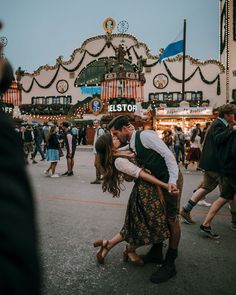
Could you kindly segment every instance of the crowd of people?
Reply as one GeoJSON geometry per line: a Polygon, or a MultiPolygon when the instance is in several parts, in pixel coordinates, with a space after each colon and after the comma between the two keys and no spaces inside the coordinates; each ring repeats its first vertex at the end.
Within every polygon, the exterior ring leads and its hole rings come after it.
{"type": "Polygon", "coordinates": [[[191,224],[195,223],[191,216],[191,211],[198,202],[218,186],[220,190],[220,196],[212,205],[207,215],[200,228],[205,233],[212,238],[219,238],[220,236],[212,230],[211,223],[217,212],[221,209],[223,205],[229,202],[230,204],[232,220],[231,229],[236,231],[236,178],[236,127],[235,123],[236,107],[234,104],[227,104],[218,108],[219,117],[206,129],[200,161],[200,166],[204,173],[203,180],[198,187],[188,202],[181,208],[180,213],[181,217],[185,220],[186,223],[191,224]]]}
{"type": "Polygon", "coordinates": [[[17,124],[15,130],[19,139],[20,145],[23,145],[25,159],[25,163],[29,165],[29,160],[32,160],[32,164],[37,164],[35,158],[38,152],[41,157],[41,161],[47,160],[50,164],[49,168],[43,172],[44,174],[53,178],[57,178],[61,175],[56,172],[56,167],[60,157],[64,156],[62,149],[64,146],[66,149],[67,167],[67,171],[61,174],[63,176],[73,176],[74,158],[76,146],[81,144],[86,145],[86,126],[71,126],[68,122],[64,122],[61,124],[54,123],[56,124],[46,122],[45,124],[37,123],[32,124],[24,123],[20,126],[17,124]]]}
{"type": "Polygon", "coordinates": [[[196,170],[202,170],[199,166],[200,156],[201,158],[202,145],[203,145],[207,129],[210,127],[211,122],[206,122],[205,126],[202,130],[198,122],[195,127],[190,132],[184,133],[181,127],[177,126],[174,127],[173,130],[169,128],[165,129],[162,134],[162,139],[173,153],[175,155],[177,163],[182,163],[187,170],[190,163],[196,164],[196,170]]]}

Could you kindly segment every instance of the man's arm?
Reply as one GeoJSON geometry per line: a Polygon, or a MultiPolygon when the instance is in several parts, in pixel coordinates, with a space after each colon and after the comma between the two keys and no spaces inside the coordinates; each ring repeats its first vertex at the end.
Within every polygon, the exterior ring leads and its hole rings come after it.
{"type": "Polygon", "coordinates": [[[72,136],[69,132],[67,135],[68,144],[69,148],[69,152],[68,150],[69,154],[72,154],[72,136]]]}
{"type": "Polygon", "coordinates": [[[231,151],[232,151],[232,155],[234,159],[235,163],[236,161],[236,133],[232,134],[233,137],[231,151]]]}
{"type": "Polygon", "coordinates": [[[160,154],[164,159],[169,173],[169,179],[168,183],[176,185],[177,179],[178,179],[179,169],[176,161],[173,154],[166,145],[159,137],[155,132],[142,132],[141,135],[141,139],[142,143],[145,147],[153,150],[160,154]]]}
{"type": "Polygon", "coordinates": [[[232,132],[233,132],[233,129],[230,124],[226,129],[223,124],[224,123],[217,123],[213,128],[213,138],[217,146],[224,144],[229,138],[232,132]]]}

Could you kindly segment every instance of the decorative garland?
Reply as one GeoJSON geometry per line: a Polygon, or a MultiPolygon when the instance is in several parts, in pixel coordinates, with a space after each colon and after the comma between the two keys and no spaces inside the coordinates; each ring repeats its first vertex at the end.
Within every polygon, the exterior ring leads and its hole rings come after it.
{"type": "MultiPolygon", "coordinates": [[[[35,77],[33,77],[30,87],[26,90],[22,85],[22,89],[25,93],[29,93],[32,90],[34,82],[41,88],[45,89],[49,88],[53,84],[57,77],[60,67],[62,67],[65,71],[69,72],[73,72],[77,70],[81,65],[86,55],[87,54],[93,57],[97,57],[101,55],[106,48],[111,46],[115,52],[117,50],[110,40],[106,42],[101,50],[95,54],[90,52],[86,49],[84,49],[85,45],[91,41],[99,39],[104,38],[103,34],[102,36],[93,37],[88,39],[83,43],[81,48],[74,51],[72,55],[72,61],[74,58],[76,51],[83,52],[83,56],[79,62],[74,68],[70,69],[66,68],[63,64],[70,64],[67,62],[63,62],[59,57],[56,66],[52,67],[48,66],[48,65],[40,67],[37,71],[38,73],[41,68],[50,69],[56,69],[57,65],[57,69],[52,79],[47,85],[42,85],[37,81],[35,77]]],[[[158,64],[159,60],[159,55],[154,56],[149,53],[149,49],[145,43],[138,42],[138,41],[134,36],[127,34],[115,34],[115,36],[132,37],[136,44],[129,47],[127,50],[128,53],[132,48],[135,56],[139,61],[140,57],[135,49],[135,47],[139,48],[140,46],[144,46],[146,50],[147,57],[153,59],[158,58],[155,62],[151,64],[143,64],[143,66],[147,68],[152,67],[158,64]]],[[[217,95],[220,95],[221,90],[220,89],[220,78],[219,73],[213,81],[209,81],[205,79],[198,65],[197,69],[184,81],[186,82],[192,79],[192,78],[199,69],[200,76],[203,82],[207,84],[213,84],[218,79],[217,90],[217,95]]],[[[166,69],[170,74],[171,79],[179,83],[183,81],[176,78],[172,75],[170,71],[167,67],[165,61],[164,63],[166,69]]],[[[187,56],[191,61],[196,61],[192,57],[187,56]]],[[[167,59],[167,61],[175,61],[175,59],[167,59]]],[[[23,75],[29,75],[27,72],[23,75]]],[[[210,64],[213,61],[209,61],[210,64]]],[[[199,61],[195,63],[200,63],[199,61]]],[[[206,64],[207,62],[202,63],[206,64]]]]}
{"type": "MultiPolygon", "coordinates": [[[[153,62],[155,63],[149,64],[145,64],[142,66],[149,68],[147,67],[152,67],[158,64],[159,60],[159,56],[158,55],[157,61],[153,62]]],[[[139,56],[135,49],[134,45],[133,45],[128,49],[131,49],[132,48],[135,55],[138,61],[141,57],[142,56],[139,56]]]]}
{"type": "Polygon", "coordinates": [[[56,72],[51,81],[46,85],[42,85],[37,81],[35,77],[32,80],[30,87],[27,89],[25,89],[22,85],[22,89],[25,93],[29,93],[32,89],[34,82],[41,88],[46,89],[50,87],[54,82],[57,77],[60,67],[62,67],[65,71],[69,72],[73,72],[77,70],[81,65],[86,55],[86,53],[93,57],[98,57],[105,49],[108,45],[107,44],[107,42],[100,51],[95,54],[90,53],[88,50],[85,50],[83,55],[81,59],[77,65],[74,68],[70,69],[66,68],[62,63],[59,64],[56,72]]]}
{"type": "MultiPolygon", "coordinates": [[[[224,73],[225,69],[223,64],[216,60],[212,59],[207,60],[205,61],[201,61],[188,55],[186,55],[186,60],[187,58],[190,62],[190,64],[198,65],[215,64],[220,67],[221,73],[224,73]]],[[[170,57],[166,59],[166,61],[171,62],[176,62],[176,61],[180,62],[183,60],[183,56],[181,55],[177,55],[174,57],[170,57]]],[[[146,68],[152,67],[158,64],[159,62],[159,57],[160,55],[156,56],[155,56],[157,59],[154,63],[150,64],[144,64],[142,65],[146,68]]],[[[132,45],[127,51],[131,49],[133,49],[133,51],[137,59],[139,59],[142,57],[140,56],[139,56],[136,50],[134,45],[132,45]]],[[[153,55],[152,58],[153,60],[154,58],[154,57],[153,55]]]]}
{"type": "MultiPolygon", "coordinates": [[[[196,73],[198,71],[199,71],[200,77],[203,82],[209,85],[214,84],[217,80],[217,95],[219,95],[221,94],[220,81],[220,76],[219,74],[211,81],[208,80],[204,77],[202,72],[199,66],[194,70],[194,71],[189,77],[185,79],[185,82],[187,82],[191,80],[196,73]]],[[[173,75],[167,65],[165,61],[163,61],[163,63],[168,74],[170,78],[174,81],[178,83],[182,83],[182,79],[179,79],[174,76],[173,75]]]]}
{"type": "Polygon", "coordinates": [[[38,105],[24,104],[19,106],[20,112],[23,114],[50,114],[54,115],[56,114],[60,114],[67,115],[72,106],[70,105],[59,104],[45,105],[38,105]]]}

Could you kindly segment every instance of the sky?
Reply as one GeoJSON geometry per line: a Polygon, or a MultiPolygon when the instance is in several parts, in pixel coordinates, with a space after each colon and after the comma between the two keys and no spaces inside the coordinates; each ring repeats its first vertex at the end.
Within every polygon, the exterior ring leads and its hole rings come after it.
{"type": "MultiPolygon", "coordinates": [[[[183,27],[183,20],[187,19],[186,53],[201,60],[214,59],[219,59],[219,10],[219,0],[120,0],[116,1],[111,0],[8,0],[0,0],[0,18],[5,26],[0,33],[0,37],[7,36],[8,43],[4,51],[5,55],[11,62],[15,70],[20,66],[22,70],[30,72],[45,64],[54,65],[61,54],[67,61],[75,49],[80,47],[85,40],[91,37],[104,34],[102,23],[107,17],[113,17],[117,23],[125,19],[129,24],[128,33],[135,36],[140,41],[146,43],[153,55],[158,54],[160,48],[164,48],[173,41],[183,27]]],[[[115,28],[114,33],[119,32],[115,28]]]]}

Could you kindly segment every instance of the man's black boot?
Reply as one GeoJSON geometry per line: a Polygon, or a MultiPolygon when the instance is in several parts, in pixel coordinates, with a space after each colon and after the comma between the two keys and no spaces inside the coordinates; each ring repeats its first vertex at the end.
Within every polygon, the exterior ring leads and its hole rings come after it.
{"type": "Polygon", "coordinates": [[[153,244],[153,245],[149,251],[146,255],[140,255],[141,259],[143,260],[144,264],[151,263],[159,264],[159,265],[163,264],[163,256],[162,251],[163,247],[163,243],[156,243],[158,244],[153,244]]]}
{"type": "Polygon", "coordinates": [[[166,258],[164,263],[162,267],[156,272],[152,274],[150,278],[151,282],[156,283],[156,284],[161,283],[167,281],[171,278],[176,275],[175,260],[177,257],[177,249],[169,249],[166,255],[166,258]]]}

